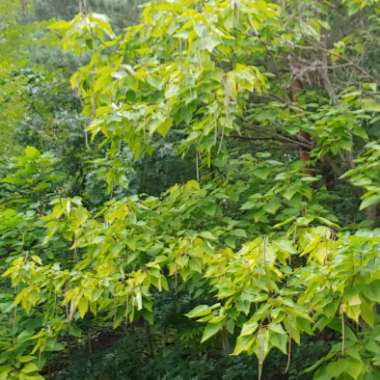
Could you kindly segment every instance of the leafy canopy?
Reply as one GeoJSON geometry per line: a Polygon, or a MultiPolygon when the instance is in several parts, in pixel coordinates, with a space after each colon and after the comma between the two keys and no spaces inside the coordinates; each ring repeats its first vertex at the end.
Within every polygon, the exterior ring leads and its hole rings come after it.
{"type": "MultiPolygon", "coordinates": [[[[376,43],[361,30],[349,31],[338,41],[328,42],[329,31],[340,28],[338,15],[330,13],[333,5],[322,2],[247,0],[232,1],[160,0],[145,4],[139,24],[127,27],[124,33],[115,35],[105,15],[81,13],[70,22],[60,20],[51,27],[55,34],[64,31],[63,46],[83,58],[83,63],[71,78],[71,85],[81,100],[89,138],[85,146],[103,157],[94,161],[105,165],[100,172],[107,184],[108,200],[95,206],[80,193],[61,197],[59,160],[30,146],[7,167],[1,181],[5,202],[0,211],[0,229],[5,236],[0,246],[4,256],[0,323],[8,331],[0,341],[0,379],[37,380],[55,351],[62,350],[68,339],[81,337],[81,322],[99,320],[114,328],[143,319],[154,325],[155,300],[161,292],[187,292],[198,304],[185,315],[202,325],[202,344],[218,336],[233,336],[232,356],[247,353],[257,356],[259,379],[269,352],[275,348],[290,357],[293,342],[300,345],[302,336],[334,331],[340,338],[327,355],[309,369],[316,379],[377,379],[380,373],[377,305],[380,301],[379,230],[373,227],[373,216],[358,213],[379,204],[378,164],[379,150],[376,126],[379,103],[376,80],[353,60],[366,42],[376,43]],[[193,179],[167,188],[159,197],[142,193],[132,194],[127,176],[140,161],[157,152],[163,141],[193,165],[193,179]],[[352,210],[341,212],[349,192],[358,194],[350,204],[352,210]],[[359,79],[350,83],[354,71],[359,79]],[[42,203],[52,200],[51,208],[42,203]]],[[[380,13],[378,1],[339,1],[340,17],[363,17],[377,31],[377,21],[367,15],[380,13]]]]}

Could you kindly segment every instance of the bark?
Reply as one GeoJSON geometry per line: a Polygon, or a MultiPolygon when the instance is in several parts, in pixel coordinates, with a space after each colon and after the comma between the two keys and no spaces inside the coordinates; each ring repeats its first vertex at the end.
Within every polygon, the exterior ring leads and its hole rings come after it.
{"type": "Polygon", "coordinates": [[[366,210],[366,215],[368,220],[370,221],[369,226],[369,227],[374,228],[376,227],[377,217],[377,205],[371,205],[373,206],[369,206],[366,210]]]}
{"type": "MultiPolygon", "coordinates": [[[[289,62],[292,76],[289,88],[289,96],[292,102],[295,103],[297,102],[299,95],[302,90],[303,86],[301,78],[302,72],[302,66],[293,57],[289,57],[289,62]]],[[[310,149],[304,146],[299,146],[299,159],[306,163],[310,161],[310,149]]],[[[302,131],[296,136],[299,141],[306,141],[311,143],[311,138],[306,132],[302,131]]],[[[312,170],[310,165],[306,164],[304,169],[305,175],[312,175],[312,170]]]]}
{"type": "Polygon", "coordinates": [[[230,344],[228,332],[224,329],[223,329],[221,333],[222,344],[223,350],[225,354],[230,354],[231,352],[231,344],[230,344]]]}
{"type": "Polygon", "coordinates": [[[28,13],[29,0],[20,0],[21,12],[23,17],[26,17],[28,13]]]}
{"type": "Polygon", "coordinates": [[[88,5],[87,0],[79,0],[79,13],[82,15],[87,15],[88,13],[88,5]]]}
{"type": "Polygon", "coordinates": [[[325,185],[328,190],[331,190],[335,188],[337,179],[340,177],[341,173],[333,158],[329,157],[330,156],[326,156],[321,158],[321,173],[324,180],[325,185]]]}

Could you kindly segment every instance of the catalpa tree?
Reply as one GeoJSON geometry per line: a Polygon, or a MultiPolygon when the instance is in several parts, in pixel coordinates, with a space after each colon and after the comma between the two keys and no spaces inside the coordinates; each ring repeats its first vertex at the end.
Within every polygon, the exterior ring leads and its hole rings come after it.
{"type": "MultiPolygon", "coordinates": [[[[186,291],[200,302],[185,315],[203,325],[202,343],[221,335],[225,350],[232,355],[247,353],[257,358],[259,379],[265,378],[264,362],[272,348],[282,351],[291,362],[292,346],[300,343],[302,335],[316,336],[330,330],[340,338],[327,355],[309,369],[316,379],[377,379],[380,375],[380,329],[376,307],[380,303],[379,236],[377,211],[380,195],[378,126],[380,106],[376,65],[371,52],[377,48],[379,1],[342,0],[333,4],[318,1],[214,0],[158,0],[144,5],[140,23],[115,36],[105,16],[83,12],[71,22],[56,22],[51,29],[64,31],[63,45],[87,61],[71,78],[72,87],[81,99],[87,124],[85,132],[87,149],[102,149],[102,175],[109,193],[109,202],[92,209],[79,197],[54,199],[51,210],[40,215],[17,214],[25,224],[29,217],[44,232],[44,240],[34,250],[17,250],[6,264],[3,278],[12,285],[7,312],[26,325],[33,319],[30,336],[22,336],[15,356],[13,339],[6,340],[0,359],[2,378],[38,380],[51,351],[63,349],[66,335],[75,335],[76,322],[89,316],[117,327],[143,318],[154,325],[154,300],[159,292],[186,291]],[[152,154],[163,141],[193,164],[193,179],[171,186],[159,198],[144,194],[128,195],[128,170],[144,157],[152,154]]],[[[2,180],[9,184],[23,185],[34,172],[42,172],[38,165],[53,158],[29,150],[11,165],[32,160],[29,171],[13,170],[2,180]]]]}

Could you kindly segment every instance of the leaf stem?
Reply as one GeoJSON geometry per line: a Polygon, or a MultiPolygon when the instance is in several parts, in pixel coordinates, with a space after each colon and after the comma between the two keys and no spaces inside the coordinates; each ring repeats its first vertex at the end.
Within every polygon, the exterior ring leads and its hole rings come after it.
{"type": "Polygon", "coordinates": [[[290,368],[291,363],[292,351],[292,341],[290,336],[289,334],[288,341],[288,347],[287,362],[286,367],[284,371],[284,374],[287,374],[290,368]]]}
{"type": "Polygon", "coordinates": [[[342,336],[342,340],[341,353],[343,357],[345,354],[345,324],[344,315],[342,312],[341,317],[341,324],[342,336]]]}

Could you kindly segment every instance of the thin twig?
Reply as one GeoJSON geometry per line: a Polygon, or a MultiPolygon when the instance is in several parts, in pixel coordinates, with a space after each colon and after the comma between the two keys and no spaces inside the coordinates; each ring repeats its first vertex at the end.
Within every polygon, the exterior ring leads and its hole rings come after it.
{"type": "Polygon", "coordinates": [[[199,153],[200,152],[196,151],[196,157],[195,155],[196,163],[196,179],[199,183],[200,179],[199,166],[199,153]]]}

